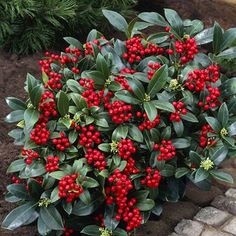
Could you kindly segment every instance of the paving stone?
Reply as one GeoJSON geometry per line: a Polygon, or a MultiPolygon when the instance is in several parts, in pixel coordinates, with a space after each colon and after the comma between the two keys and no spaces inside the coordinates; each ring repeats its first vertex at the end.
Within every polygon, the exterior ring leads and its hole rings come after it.
{"type": "Polygon", "coordinates": [[[232,218],[229,222],[227,222],[223,228],[223,230],[234,235],[236,235],[236,217],[232,218]]]}
{"type": "Polygon", "coordinates": [[[228,198],[229,197],[236,198],[236,189],[231,188],[227,190],[225,194],[228,198]]]}
{"type": "Polygon", "coordinates": [[[230,215],[230,214],[221,210],[217,209],[213,207],[206,207],[202,209],[201,209],[194,218],[196,220],[200,221],[209,225],[215,226],[219,226],[221,225],[229,219],[230,215]]]}
{"type": "Polygon", "coordinates": [[[200,189],[195,185],[192,183],[188,183],[186,189],[186,191],[185,196],[195,204],[199,205],[200,206],[207,206],[216,196],[224,194],[222,193],[224,192],[217,187],[213,186],[212,186],[210,190],[209,191],[205,191],[200,189]]]}
{"type": "Polygon", "coordinates": [[[171,234],[167,236],[181,236],[181,235],[174,233],[171,234]]]}
{"type": "Polygon", "coordinates": [[[227,211],[232,214],[235,215],[236,215],[236,198],[228,197],[227,197],[220,195],[221,196],[217,196],[211,204],[213,206],[219,209],[227,211]]]}
{"type": "Polygon", "coordinates": [[[202,234],[200,235],[203,236],[232,236],[232,234],[225,233],[212,227],[206,226],[202,234]]]}
{"type": "Polygon", "coordinates": [[[202,223],[195,221],[183,219],[175,228],[175,232],[180,235],[185,236],[200,236],[202,232],[204,227],[202,223]]]}

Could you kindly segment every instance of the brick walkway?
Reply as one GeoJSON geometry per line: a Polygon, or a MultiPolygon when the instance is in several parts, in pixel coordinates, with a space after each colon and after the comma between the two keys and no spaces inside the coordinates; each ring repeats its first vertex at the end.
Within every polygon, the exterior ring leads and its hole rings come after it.
{"type": "Polygon", "coordinates": [[[219,195],[211,202],[211,206],[204,207],[196,214],[192,220],[183,219],[175,228],[175,233],[170,234],[169,236],[231,236],[236,235],[236,189],[231,188],[223,195],[219,195]]]}

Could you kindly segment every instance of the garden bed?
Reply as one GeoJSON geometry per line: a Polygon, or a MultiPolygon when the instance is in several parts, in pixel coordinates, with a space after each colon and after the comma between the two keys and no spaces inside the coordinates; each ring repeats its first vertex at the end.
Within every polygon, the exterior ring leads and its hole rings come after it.
{"type": "MultiPolygon", "coordinates": [[[[19,59],[15,56],[7,53],[1,52],[0,55],[0,104],[1,108],[0,113],[0,124],[1,128],[0,133],[0,154],[1,158],[0,173],[1,182],[0,183],[0,222],[2,221],[4,216],[9,212],[10,205],[4,201],[4,194],[6,185],[10,182],[10,176],[6,176],[6,170],[12,160],[16,159],[20,149],[13,145],[12,140],[7,135],[11,127],[4,123],[4,117],[9,111],[5,103],[4,97],[13,96],[20,98],[24,98],[24,93],[23,86],[27,72],[32,73],[35,77],[39,78],[40,74],[39,65],[38,67],[37,63],[43,54],[37,54],[19,59]]],[[[161,3],[161,6],[170,7],[178,10],[183,17],[200,18],[204,20],[208,25],[212,25],[213,19],[218,20],[226,29],[235,25],[234,18],[235,20],[235,9],[230,5],[225,4],[223,10],[220,2],[219,5],[215,5],[217,1],[204,1],[204,6],[194,3],[198,1],[192,1],[192,3],[182,4],[187,2],[185,1],[175,1],[169,0],[168,3],[161,3]],[[194,7],[200,6],[196,12],[194,7]],[[214,8],[210,5],[214,3],[214,8]],[[218,18],[220,14],[223,18],[218,18]],[[193,11],[189,11],[189,9],[193,9],[193,11]],[[189,4],[196,4],[190,6],[189,4]],[[212,8],[214,11],[210,12],[212,8]]],[[[0,229],[0,235],[9,236],[18,233],[22,236],[27,235],[37,235],[33,227],[28,227],[12,232],[11,232],[0,229]]],[[[148,234],[148,228],[145,234],[140,234],[140,236],[148,234]]],[[[161,232],[167,232],[165,227],[161,232]]],[[[154,12],[156,9],[151,8],[154,12]]],[[[160,7],[158,4],[156,7],[160,7]]],[[[148,8],[143,10],[149,10],[148,8]]]]}

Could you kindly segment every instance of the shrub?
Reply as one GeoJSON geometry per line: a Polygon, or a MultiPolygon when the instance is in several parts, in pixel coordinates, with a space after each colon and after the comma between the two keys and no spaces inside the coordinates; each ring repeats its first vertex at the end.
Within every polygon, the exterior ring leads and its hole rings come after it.
{"type": "Polygon", "coordinates": [[[218,169],[219,163],[235,154],[236,117],[235,94],[236,78],[229,78],[220,62],[235,58],[235,47],[231,47],[236,38],[235,29],[225,31],[216,23],[213,28],[205,30],[201,21],[182,20],[174,10],[165,9],[165,18],[156,13],[141,13],[136,20],[128,24],[122,16],[115,12],[106,10],[104,14],[111,24],[126,34],[128,38],[125,42],[118,39],[108,40],[96,30],[91,31],[84,46],[76,39],[70,37],[64,38],[70,45],[59,55],[46,52],[45,57],[40,63],[42,70],[42,80],[38,80],[28,73],[25,89],[29,97],[25,102],[11,96],[5,100],[14,111],[6,117],[6,121],[12,123],[18,122],[17,127],[8,134],[15,139],[15,144],[23,146],[20,157],[9,166],[8,173],[14,173],[13,182],[7,188],[6,201],[16,202],[20,205],[10,213],[3,222],[2,227],[12,230],[37,221],[39,235],[69,235],[75,233],[85,235],[130,235],[137,227],[146,222],[151,214],[160,215],[162,211],[162,203],[166,201],[176,202],[184,195],[186,182],[191,181],[199,187],[208,190],[213,179],[221,180],[233,183],[232,177],[218,169]],[[152,25],[159,25],[166,30],[147,36],[140,31],[152,25]]]}
{"type": "Polygon", "coordinates": [[[87,32],[94,27],[104,28],[104,18],[102,15],[102,9],[106,8],[113,9],[122,13],[130,15],[134,12],[130,9],[136,2],[136,0],[125,0],[119,1],[115,0],[111,1],[105,0],[66,0],[62,1],[58,0],[44,0],[40,1],[34,0],[24,0],[20,1],[14,0],[0,1],[0,17],[1,21],[0,28],[0,47],[4,47],[17,54],[27,54],[32,52],[44,50],[55,45],[56,38],[60,35],[66,33],[75,35],[82,32],[87,32]]]}

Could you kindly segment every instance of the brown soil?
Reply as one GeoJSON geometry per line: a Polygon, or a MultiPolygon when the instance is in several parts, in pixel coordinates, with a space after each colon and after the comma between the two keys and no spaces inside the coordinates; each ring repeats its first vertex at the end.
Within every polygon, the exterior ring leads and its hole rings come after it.
{"type": "MultiPolygon", "coordinates": [[[[13,55],[0,51],[0,127],[0,184],[0,223],[12,207],[12,206],[4,201],[4,193],[7,185],[10,181],[10,177],[5,174],[8,166],[17,156],[19,151],[19,147],[14,146],[11,139],[6,134],[15,126],[4,123],[4,118],[7,114],[10,111],[6,105],[4,98],[8,96],[14,96],[20,98],[24,98],[24,83],[27,72],[32,73],[35,77],[40,78],[40,72],[38,64],[37,64],[42,55],[39,53],[32,56],[24,57],[20,59],[13,55]]],[[[213,21],[216,20],[226,28],[235,26],[236,12],[236,5],[224,4],[219,0],[194,0],[190,1],[184,0],[168,0],[164,1],[157,0],[143,1],[143,6],[141,7],[142,11],[156,11],[162,9],[163,7],[167,7],[175,9],[180,13],[180,15],[186,18],[200,18],[208,25],[212,25],[213,21]]],[[[34,227],[25,227],[13,232],[0,229],[0,235],[11,236],[18,234],[22,236],[30,236],[37,235],[34,227]]],[[[227,0],[227,2],[235,2],[235,0],[227,0]]]]}

